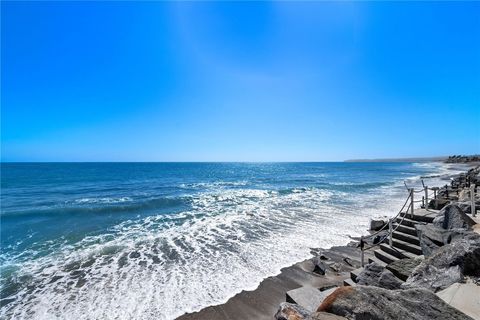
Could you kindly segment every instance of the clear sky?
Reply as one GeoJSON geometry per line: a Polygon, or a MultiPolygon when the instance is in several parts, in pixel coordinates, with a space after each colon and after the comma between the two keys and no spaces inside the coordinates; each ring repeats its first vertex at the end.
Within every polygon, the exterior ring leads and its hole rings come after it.
{"type": "Polygon", "coordinates": [[[3,161],[314,161],[362,158],[425,156],[480,153],[480,2],[355,2],[301,2],[223,2],[219,3],[169,2],[1,2],[1,148],[3,161]]]}

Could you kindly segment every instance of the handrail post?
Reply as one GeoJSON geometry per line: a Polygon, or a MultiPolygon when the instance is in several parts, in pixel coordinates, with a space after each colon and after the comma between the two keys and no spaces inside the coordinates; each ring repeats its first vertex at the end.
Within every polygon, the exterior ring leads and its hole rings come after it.
{"type": "Polygon", "coordinates": [[[391,248],[392,246],[392,236],[393,230],[392,223],[392,219],[389,219],[389,244],[391,248]]]}
{"type": "Polygon", "coordinates": [[[362,235],[360,239],[361,256],[361,267],[364,267],[364,240],[362,235]]]}
{"type": "Polygon", "coordinates": [[[473,217],[477,216],[476,215],[475,195],[475,184],[471,184],[470,187],[471,206],[471,212],[473,217]]]}
{"type": "Polygon", "coordinates": [[[414,214],[414,189],[412,188],[410,188],[410,192],[411,204],[411,214],[413,220],[414,214]]]}
{"type": "Polygon", "coordinates": [[[425,209],[428,209],[428,186],[425,186],[425,209]]]}
{"type": "Polygon", "coordinates": [[[435,188],[433,189],[434,193],[434,199],[437,199],[437,188],[435,188]]]}

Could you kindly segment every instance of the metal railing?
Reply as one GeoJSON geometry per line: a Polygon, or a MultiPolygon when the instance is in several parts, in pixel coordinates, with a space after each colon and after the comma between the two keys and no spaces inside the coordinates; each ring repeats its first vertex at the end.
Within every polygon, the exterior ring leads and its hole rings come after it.
{"type": "MultiPolygon", "coordinates": [[[[437,195],[438,187],[434,187],[430,188],[424,184],[423,179],[422,181],[423,189],[416,190],[413,188],[409,188],[405,182],[404,183],[409,193],[402,207],[396,215],[388,220],[379,230],[367,236],[361,236],[360,240],[361,256],[361,266],[364,267],[364,251],[373,248],[379,243],[383,243],[388,236],[389,239],[389,245],[392,246],[393,242],[393,234],[403,222],[409,210],[413,221],[414,217],[414,209],[415,203],[422,202],[423,208],[428,209],[428,199],[437,199],[437,195]],[[383,236],[377,243],[366,248],[365,246],[366,240],[375,237],[385,230],[388,225],[388,233],[383,236]],[[424,195],[421,200],[414,200],[415,198],[414,193],[424,192],[424,195]],[[402,217],[393,230],[393,223],[400,215],[402,217]],[[428,193],[429,189],[434,193],[428,193]]],[[[471,215],[476,218],[476,208],[475,199],[480,195],[475,192],[476,187],[475,184],[470,184],[471,215]]]]}
{"type": "Polygon", "coordinates": [[[360,240],[361,258],[361,266],[364,267],[364,251],[372,248],[377,245],[375,244],[365,249],[365,240],[375,237],[381,233],[388,225],[388,233],[383,236],[377,243],[382,243],[389,236],[389,243],[392,247],[393,237],[393,232],[395,232],[402,223],[406,216],[409,209],[411,209],[411,213],[413,216],[413,209],[414,205],[413,196],[413,189],[410,189],[409,194],[402,207],[395,216],[389,219],[388,222],[383,225],[380,229],[373,233],[367,236],[361,236],[360,240]],[[401,220],[398,223],[394,230],[393,228],[393,222],[400,216],[402,216],[401,220]]]}

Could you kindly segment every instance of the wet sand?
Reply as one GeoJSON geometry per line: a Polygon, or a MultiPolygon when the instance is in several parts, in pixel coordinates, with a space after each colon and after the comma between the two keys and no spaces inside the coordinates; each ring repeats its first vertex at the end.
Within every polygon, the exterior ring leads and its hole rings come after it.
{"type": "MultiPolygon", "coordinates": [[[[282,269],[279,275],[267,278],[261,282],[258,288],[252,291],[243,291],[231,298],[225,303],[220,305],[207,307],[198,312],[186,314],[178,318],[180,320],[206,319],[211,320],[235,320],[256,319],[261,320],[266,319],[271,320],[276,312],[280,303],[285,301],[287,291],[304,286],[320,287],[343,286],[343,280],[350,277],[350,271],[360,266],[360,249],[350,246],[340,246],[325,250],[321,249],[316,250],[329,258],[328,263],[334,268],[329,268],[324,276],[313,273],[314,265],[311,258],[304,261],[282,269]]],[[[365,254],[365,261],[372,255],[370,251],[365,254]]]]}

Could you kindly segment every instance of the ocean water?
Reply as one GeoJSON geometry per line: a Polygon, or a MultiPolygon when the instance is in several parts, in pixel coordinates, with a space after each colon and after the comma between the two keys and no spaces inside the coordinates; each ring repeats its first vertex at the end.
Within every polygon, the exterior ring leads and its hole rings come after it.
{"type": "Polygon", "coordinates": [[[172,319],[186,312],[197,311],[206,306],[222,303],[240,291],[255,289],[263,279],[279,273],[281,268],[310,257],[310,248],[324,248],[349,243],[350,237],[364,234],[370,217],[377,215],[393,215],[399,210],[407,194],[404,182],[418,186],[422,176],[429,185],[443,185],[445,177],[461,169],[439,163],[103,163],[2,163],[1,168],[1,301],[0,318],[9,319],[172,319]]]}

